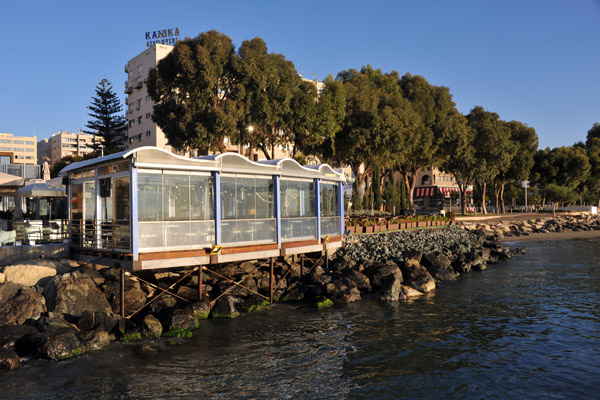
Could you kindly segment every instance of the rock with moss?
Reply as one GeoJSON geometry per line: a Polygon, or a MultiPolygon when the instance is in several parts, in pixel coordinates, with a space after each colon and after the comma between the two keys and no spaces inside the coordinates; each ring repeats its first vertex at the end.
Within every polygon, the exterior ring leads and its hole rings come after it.
{"type": "Polygon", "coordinates": [[[188,330],[180,328],[175,328],[177,329],[171,329],[164,332],[163,333],[163,337],[173,337],[185,339],[189,339],[193,337],[193,334],[191,330],[188,330]]]}
{"type": "Polygon", "coordinates": [[[83,354],[81,343],[74,332],[64,331],[60,332],[43,332],[31,335],[25,338],[22,342],[18,342],[16,348],[19,355],[24,353],[39,357],[56,361],[68,359],[83,354]]]}
{"type": "Polygon", "coordinates": [[[20,363],[20,359],[18,355],[14,351],[6,349],[0,349],[0,371],[7,371],[15,369],[19,367],[20,363]]]}
{"type": "Polygon", "coordinates": [[[218,299],[211,311],[211,318],[235,318],[240,315],[239,311],[236,309],[235,304],[240,302],[240,299],[233,296],[225,296],[218,299]]]}
{"type": "Polygon", "coordinates": [[[119,337],[119,340],[125,342],[136,341],[140,341],[142,340],[142,336],[140,332],[126,332],[119,337]]]}
{"type": "Polygon", "coordinates": [[[84,332],[77,333],[77,337],[79,338],[83,352],[86,353],[93,351],[99,350],[109,346],[110,342],[109,333],[105,331],[88,331],[84,332]]]}
{"type": "Polygon", "coordinates": [[[316,308],[321,309],[327,308],[333,306],[334,304],[335,303],[331,300],[327,298],[324,298],[318,301],[314,304],[316,308]]]}
{"type": "Polygon", "coordinates": [[[148,338],[158,338],[162,336],[163,332],[163,327],[159,319],[151,314],[147,314],[149,315],[145,316],[142,322],[141,332],[143,337],[148,338]]]}
{"type": "Polygon", "coordinates": [[[240,310],[243,312],[250,312],[261,311],[270,308],[270,302],[262,297],[257,295],[254,295],[247,298],[240,306],[240,310]]]}
{"type": "Polygon", "coordinates": [[[189,330],[193,330],[199,327],[198,319],[192,310],[188,308],[184,309],[171,309],[166,311],[161,314],[160,319],[165,331],[178,330],[176,329],[189,330]]]}
{"type": "Polygon", "coordinates": [[[208,298],[206,298],[201,301],[195,302],[188,306],[188,309],[191,311],[198,321],[206,319],[209,317],[211,309],[211,304],[208,298]]]}

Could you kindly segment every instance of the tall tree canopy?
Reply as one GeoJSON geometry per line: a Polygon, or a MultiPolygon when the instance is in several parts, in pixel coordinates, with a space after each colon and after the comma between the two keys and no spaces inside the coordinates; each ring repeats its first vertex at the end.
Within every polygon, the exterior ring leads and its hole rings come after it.
{"type": "Polygon", "coordinates": [[[417,172],[422,168],[432,165],[439,165],[448,155],[448,151],[440,146],[444,140],[452,136],[452,130],[460,118],[448,88],[440,86],[431,85],[425,78],[407,73],[401,78],[399,82],[403,95],[410,103],[417,116],[413,118],[420,121],[413,125],[414,129],[406,130],[403,136],[401,158],[398,163],[399,168],[404,177],[409,204],[413,205],[413,195],[416,184],[417,172]]]}
{"type": "Polygon", "coordinates": [[[397,73],[383,74],[381,70],[366,66],[359,71],[352,69],[340,72],[337,77],[338,81],[342,82],[346,93],[346,106],[345,117],[341,128],[335,137],[335,157],[337,163],[350,165],[361,187],[366,177],[372,173],[374,164],[386,167],[398,160],[402,151],[403,136],[416,129],[420,121],[407,100],[403,98],[398,82],[399,77],[397,73]]]}
{"type": "Polygon", "coordinates": [[[102,79],[95,90],[96,96],[92,97],[92,103],[87,107],[91,112],[87,114],[94,119],[87,122],[86,126],[89,130],[83,131],[101,137],[102,141],[95,141],[93,145],[94,150],[98,151],[102,148],[106,154],[118,151],[123,150],[127,144],[125,135],[118,132],[127,132],[124,130],[118,130],[125,122],[124,116],[119,114],[122,110],[120,102],[110,83],[107,79],[102,79]]]}
{"type": "Polygon", "coordinates": [[[231,136],[236,132],[238,119],[240,114],[236,98],[239,85],[233,67],[238,60],[231,38],[213,30],[202,34],[196,38],[179,41],[171,52],[159,62],[156,68],[149,71],[148,92],[155,104],[152,119],[161,127],[171,146],[178,150],[201,149],[222,150],[224,136],[231,136]]]}
{"type": "Polygon", "coordinates": [[[510,133],[505,123],[499,119],[498,114],[486,111],[481,106],[475,106],[467,116],[468,125],[474,132],[474,144],[476,162],[474,168],[474,176],[481,188],[482,196],[482,207],[484,214],[487,213],[486,206],[486,194],[487,184],[493,182],[497,176],[504,173],[508,168],[516,147],[510,140],[510,133]]]}
{"type": "Polygon", "coordinates": [[[600,123],[594,123],[591,129],[588,131],[585,146],[590,165],[590,175],[586,183],[586,185],[590,195],[595,199],[598,207],[600,207],[600,123]]]}

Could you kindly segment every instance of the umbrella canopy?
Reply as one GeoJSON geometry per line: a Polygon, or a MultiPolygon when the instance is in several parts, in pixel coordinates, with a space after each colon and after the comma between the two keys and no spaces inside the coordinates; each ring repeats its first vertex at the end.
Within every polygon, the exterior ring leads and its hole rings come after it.
{"type": "Polygon", "coordinates": [[[15,191],[15,196],[24,197],[66,197],[66,192],[64,186],[60,187],[54,187],[50,186],[45,183],[33,183],[24,186],[15,191]]]}
{"type": "Polygon", "coordinates": [[[24,184],[24,178],[13,175],[0,172],[0,193],[12,193],[18,188],[24,184]]]}

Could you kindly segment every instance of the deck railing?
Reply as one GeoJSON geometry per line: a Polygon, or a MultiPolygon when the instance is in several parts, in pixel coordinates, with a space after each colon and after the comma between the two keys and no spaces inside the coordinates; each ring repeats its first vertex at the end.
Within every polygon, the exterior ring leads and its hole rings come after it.
{"type": "Polygon", "coordinates": [[[131,233],[130,222],[127,220],[71,220],[71,244],[82,247],[89,248],[107,250],[120,250],[131,251],[131,233]]]}

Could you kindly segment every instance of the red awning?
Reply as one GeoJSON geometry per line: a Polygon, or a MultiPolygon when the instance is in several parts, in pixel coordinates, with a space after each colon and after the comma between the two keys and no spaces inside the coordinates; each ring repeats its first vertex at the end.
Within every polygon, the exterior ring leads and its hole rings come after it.
{"type": "Polygon", "coordinates": [[[434,196],[435,194],[435,187],[421,187],[419,188],[415,188],[415,197],[427,197],[434,196]]]}

